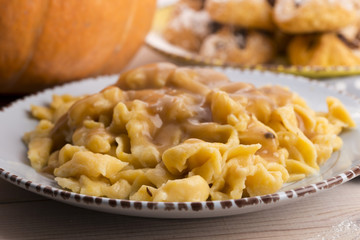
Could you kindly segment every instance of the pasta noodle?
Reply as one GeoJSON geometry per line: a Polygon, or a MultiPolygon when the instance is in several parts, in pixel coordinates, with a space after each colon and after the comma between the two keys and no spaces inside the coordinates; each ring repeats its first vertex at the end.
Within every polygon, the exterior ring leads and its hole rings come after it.
{"type": "Polygon", "coordinates": [[[160,63],[141,67],[123,74],[115,85],[109,87],[96,94],[78,97],[54,95],[52,103],[48,106],[31,106],[32,115],[40,120],[38,127],[24,135],[24,140],[28,145],[28,157],[34,169],[51,173],[59,185],[74,192],[97,196],[125,199],[149,201],[198,201],[232,199],[273,193],[279,190],[286,182],[299,180],[317,172],[319,168],[331,155],[334,151],[341,149],[342,141],[338,134],[345,128],[352,128],[356,125],[341,102],[332,96],[326,99],[329,111],[325,113],[312,110],[300,96],[281,86],[265,86],[257,88],[251,84],[240,82],[230,82],[226,76],[213,70],[203,69],[177,68],[174,64],[160,63]]]}

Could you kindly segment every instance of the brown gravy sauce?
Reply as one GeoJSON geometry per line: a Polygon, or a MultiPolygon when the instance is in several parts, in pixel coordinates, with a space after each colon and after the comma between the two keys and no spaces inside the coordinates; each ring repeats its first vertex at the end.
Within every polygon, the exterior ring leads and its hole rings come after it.
{"type": "MultiPolygon", "coordinates": [[[[268,120],[261,115],[265,108],[270,112],[277,108],[292,102],[293,93],[283,87],[275,86],[265,86],[257,89],[253,84],[238,82],[230,82],[225,75],[211,70],[178,68],[170,64],[154,64],[128,73],[122,76],[114,86],[120,88],[124,95],[124,104],[130,109],[134,100],[140,100],[146,104],[146,113],[144,117],[149,118],[155,127],[155,131],[148,135],[149,140],[156,146],[160,153],[190,138],[198,138],[210,142],[219,142],[226,143],[229,138],[229,130],[214,123],[211,108],[211,93],[218,91],[224,91],[234,100],[242,103],[248,114],[256,116],[258,120],[266,124],[268,120]],[[208,134],[207,129],[212,129],[208,134]]],[[[240,138],[240,143],[247,144],[253,144],[261,135],[263,148],[257,153],[271,159],[278,143],[275,134],[258,127],[253,127],[250,123],[247,129],[252,132],[240,138]]],[[[56,124],[52,133],[53,139],[60,139],[74,130],[75,126],[71,126],[71,111],[76,111],[74,105],[56,124]]],[[[111,132],[109,127],[105,126],[107,131],[115,136],[120,133],[111,132]]],[[[84,104],[89,98],[81,99],[84,104]]],[[[63,146],[58,141],[57,146],[63,146]]],[[[95,116],[86,116],[91,119],[95,116]]]]}

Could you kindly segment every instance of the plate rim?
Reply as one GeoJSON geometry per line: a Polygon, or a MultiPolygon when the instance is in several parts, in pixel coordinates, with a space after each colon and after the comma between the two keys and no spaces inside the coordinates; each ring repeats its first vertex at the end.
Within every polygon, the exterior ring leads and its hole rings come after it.
{"type": "MultiPolygon", "coordinates": [[[[299,187],[285,191],[280,191],[272,194],[236,199],[189,202],[162,202],[140,201],[93,196],[77,193],[43,184],[37,183],[23,177],[13,174],[0,165],[0,178],[31,192],[44,196],[48,198],[83,207],[108,212],[108,210],[102,209],[95,209],[94,206],[116,209],[119,212],[112,212],[119,214],[137,216],[143,216],[140,210],[146,210],[154,212],[161,210],[165,212],[165,216],[161,216],[151,215],[151,217],[170,218],[183,218],[192,217],[185,215],[190,212],[196,213],[205,212],[240,209],[244,209],[258,205],[270,205],[280,201],[289,202],[285,200],[302,198],[308,196],[330,189],[349,181],[360,175],[360,163],[355,166],[329,178],[299,187]],[[179,217],[169,215],[175,212],[182,215],[179,217]],[[135,210],[135,213],[130,213],[125,210],[135,210]]],[[[267,75],[267,74],[279,76],[280,75],[285,78],[291,78],[293,81],[302,82],[331,90],[350,98],[360,105],[360,97],[341,90],[341,91],[326,83],[312,80],[304,77],[281,73],[243,69],[225,66],[216,67],[206,66],[205,68],[215,69],[216,70],[220,69],[225,73],[229,71],[254,74],[267,75]]],[[[40,97],[45,94],[52,93],[57,90],[84,82],[97,81],[101,82],[103,77],[115,77],[120,75],[112,75],[110,76],[102,76],[95,78],[86,78],[79,81],[71,82],[45,89],[23,97],[14,101],[7,105],[0,108],[1,113],[33,97],[40,97]]],[[[241,214],[245,212],[236,212],[228,214],[213,215],[212,217],[241,214]]],[[[199,66],[187,66],[194,68],[199,66]]],[[[200,215],[194,217],[205,217],[200,215]]],[[[261,206],[258,210],[262,210],[261,206]]]]}

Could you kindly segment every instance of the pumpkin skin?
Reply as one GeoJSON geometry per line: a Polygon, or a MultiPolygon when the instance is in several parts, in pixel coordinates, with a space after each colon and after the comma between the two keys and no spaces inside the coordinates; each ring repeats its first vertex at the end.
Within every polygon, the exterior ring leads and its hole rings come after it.
{"type": "Polygon", "coordinates": [[[151,28],[152,19],[156,6],[156,0],[24,0],[0,0],[0,93],[23,93],[35,91],[49,86],[78,79],[100,75],[118,73],[128,62],[142,44],[147,32],[151,28]]]}

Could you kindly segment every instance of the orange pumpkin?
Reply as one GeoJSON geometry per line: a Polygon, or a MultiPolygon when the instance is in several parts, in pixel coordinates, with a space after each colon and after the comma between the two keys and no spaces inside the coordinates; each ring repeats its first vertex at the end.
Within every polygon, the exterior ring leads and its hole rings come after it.
{"type": "Polygon", "coordinates": [[[0,0],[0,93],[21,93],[33,91],[56,84],[97,75],[117,73],[126,65],[141,45],[151,25],[152,19],[156,5],[156,0],[31,0],[0,0]]]}

